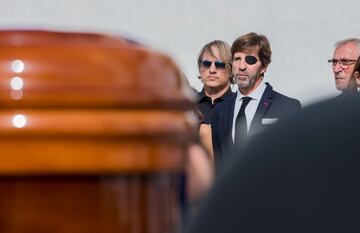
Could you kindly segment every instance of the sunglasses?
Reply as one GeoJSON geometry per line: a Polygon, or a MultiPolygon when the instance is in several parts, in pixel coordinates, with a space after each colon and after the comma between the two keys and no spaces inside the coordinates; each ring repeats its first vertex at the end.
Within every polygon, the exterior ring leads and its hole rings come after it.
{"type": "Polygon", "coordinates": [[[207,69],[211,67],[211,66],[213,62],[217,70],[218,69],[224,69],[226,68],[226,64],[224,62],[218,61],[214,61],[214,62],[207,60],[202,60],[200,63],[201,67],[203,68],[207,68],[207,69]]]}

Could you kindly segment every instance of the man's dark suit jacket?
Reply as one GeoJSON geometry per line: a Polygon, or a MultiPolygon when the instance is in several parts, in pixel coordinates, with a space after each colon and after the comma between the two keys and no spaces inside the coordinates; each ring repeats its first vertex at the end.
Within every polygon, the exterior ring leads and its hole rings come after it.
{"type": "MultiPolygon", "coordinates": [[[[280,120],[301,111],[301,105],[298,100],[285,96],[273,90],[272,86],[266,82],[266,88],[263,94],[249,129],[248,137],[251,137],[265,129],[270,124],[265,124],[271,121],[280,120]]],[[[235,103],[237,95],[235,92],[234,94],[223,101],[221,105],[215,107],[213,113],[211,125],[212,131],[212,139],[214,152],[214,156],[216,165],[222,164],[228,157],[238,152],[234,145],[232,138],[232,131],[234,111],[235,103]]]]}

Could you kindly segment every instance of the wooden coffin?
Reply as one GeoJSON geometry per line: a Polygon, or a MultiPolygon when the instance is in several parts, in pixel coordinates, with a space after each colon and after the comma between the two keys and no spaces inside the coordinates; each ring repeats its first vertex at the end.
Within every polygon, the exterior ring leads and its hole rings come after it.
{"type": "Polygon", "coordinates": [[[0,32],[0,145],[1,151],[0,174],[0,233],[48,233],[147,232],[154,233],[180,231],[182,184],[187,148],[194,135],[193,123],[188,114],[191,107],[181,74],[170,58],[124,39],[98,34],[14,30],[0,32]]]}

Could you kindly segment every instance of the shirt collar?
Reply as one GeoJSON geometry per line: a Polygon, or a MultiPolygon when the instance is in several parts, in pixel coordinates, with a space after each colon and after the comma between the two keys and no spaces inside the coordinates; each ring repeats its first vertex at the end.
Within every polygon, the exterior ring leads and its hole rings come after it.
{"type": "MultiPolygon", "coordinates": [[[[201,92],[198,93],[198,98],[199,102],[203,100],[207,100],[209,97],[205,93],[204,87],[201,91],[201,92]]],[[[231,85],[228,90],[221,96],[215,99],[216,100],[220,100],[220,99],[222,100],[227,97],[231,95],[233,93],[231,87],[231,85]]]]}
{"type": "Polygon", "coordinates": [[[200,101],[204,99],[206,97],[207,97],[205,93],[204,87],[199,93],[198,91],[198,101],[200,101]]]}
{"type": "MultiPolygon", "coordinates": [[[[260,100],[266,88],[266,83],[265,85],[264,81],[261,81],[260,85],[252,92],[248,95],[247,96],[253,98],[251,99],[260,100]]],[[[237,101],[241,100],[241,99],[246,96],[244,95],[238,90],[240,89],[237,89],[237,90],[237,101]]]]}

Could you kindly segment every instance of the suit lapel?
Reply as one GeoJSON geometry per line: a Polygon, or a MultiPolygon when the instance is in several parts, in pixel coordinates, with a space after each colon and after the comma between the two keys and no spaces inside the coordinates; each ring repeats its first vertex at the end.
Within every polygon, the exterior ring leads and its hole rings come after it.
{"type": "Polygon", "coordinates": [[[257,109],[255,115],[251,124],[250,130],[249,134],[251,135],[257,131],[261,126],[261,122],[264,115],[271,105],[272,104],[273,96],[273,90],[271,85],[267,83],[266,84],[266,88],[262,96],[257,109]]]}
{"type": "Polygon", "coordinates": [[[225,108],[224,109],[226,110],[226,114],[224,114],[225,118],[225,123],[224,128],[225,134],[224,136],[229,140],[231,140],[227,142],[233,144],[232,135],[233,119],[234,115],[235,103],[237,95],[235,92],[230,98],[229,96],[229,105],[225,108]]]}

